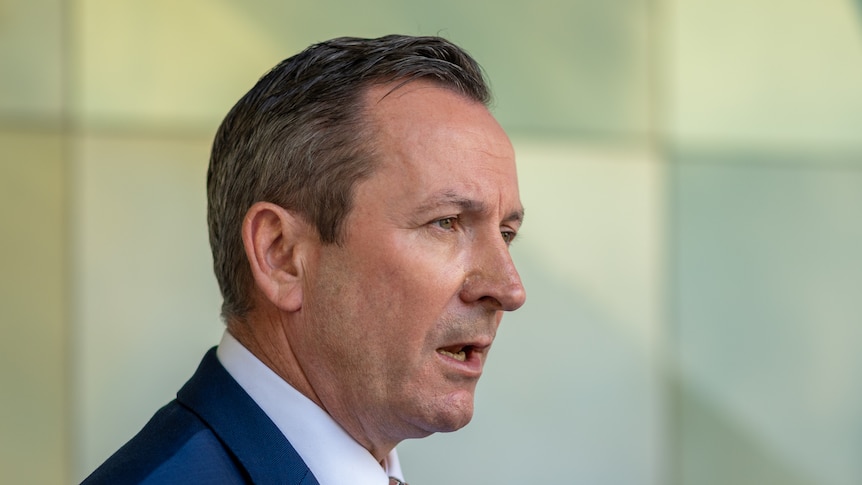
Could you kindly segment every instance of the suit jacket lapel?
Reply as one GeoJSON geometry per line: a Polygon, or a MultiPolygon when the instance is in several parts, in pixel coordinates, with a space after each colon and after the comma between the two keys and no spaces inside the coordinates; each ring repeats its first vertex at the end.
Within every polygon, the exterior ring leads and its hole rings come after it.
{"type": "Polygon", "coordinates": [[[253,483],[261,485],[276,484],[319,485],[317,481],[300,457],[281,432],[251,398],[227,372],[218,360],[214,348],[207,353],[195,374],[178,393],[177,400],[198,415],[213,431],[245,468],[253,483]]]}

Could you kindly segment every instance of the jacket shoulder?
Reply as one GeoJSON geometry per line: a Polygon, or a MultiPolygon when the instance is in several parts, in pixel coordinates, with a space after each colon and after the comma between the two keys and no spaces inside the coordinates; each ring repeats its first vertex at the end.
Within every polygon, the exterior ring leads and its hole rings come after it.
{"type": "Polygon", "coordinates": [[[89,476],[82,484],[88,485],[105,484],[141,484],[248,483],[241,466],[206,424],[194,413],[176,401],[172,401],[156,413],[143,429],[89,476]]]}
{"type": "Polygon", "coordinates": [[[207,352],[193,376],[179,391],[176,399],[157,412],[141,431],[94,472],[84,483],[88,485],[108,483],[112,484],[143,483],[147,484],[250,483],[261,485],[305,484],[317,485],[316,479],[287,439],[263,411],[221,365],[213,348],[207,352]]]}

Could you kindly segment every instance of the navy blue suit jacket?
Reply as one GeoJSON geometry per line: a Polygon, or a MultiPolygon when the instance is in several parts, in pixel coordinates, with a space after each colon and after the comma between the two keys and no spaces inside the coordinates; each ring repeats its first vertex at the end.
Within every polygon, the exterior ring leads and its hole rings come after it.
{"type": "Polygon", "coordinates": [[[205,356],[196,372],[177,394],[177,398],[158,411],[139,433],[113,455],[84,481],[85,485],[108,484],[265,484],[318,485],[317,481],[295,450],[275,425],[221,365],[213,348],[205,356]]]}

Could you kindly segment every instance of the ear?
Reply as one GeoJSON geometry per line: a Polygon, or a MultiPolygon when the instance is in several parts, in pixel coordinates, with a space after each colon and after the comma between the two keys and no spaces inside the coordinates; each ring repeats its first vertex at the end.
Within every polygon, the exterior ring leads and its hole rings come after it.
{"type": "Polygon", "coordinates": [[[275,204],[267,202],[257,202],[247,211],[242,226],[242,239],[255,284],[264,297],[282,311],[293,312],[301,310],[303,297],[302,291],[304,275],[305,259],[317,240],[315,231],[306,221],[296,214],[275,204]]]}

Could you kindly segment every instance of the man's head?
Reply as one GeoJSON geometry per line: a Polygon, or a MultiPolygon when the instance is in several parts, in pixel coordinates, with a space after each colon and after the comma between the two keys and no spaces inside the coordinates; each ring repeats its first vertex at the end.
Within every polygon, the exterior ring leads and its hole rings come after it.
{"type": "Polygon", "coordinates": [[[270,201],[300,214],[316,228],[325,243],[340,242],[343,220],[351,208],[354,185],[371,174],[375,167],[363,94],[372,86],[390,83],[405,83],[419,79],[430,80],[485,105],[490,101],[490,94],[477,63],[461,49],[441,38],[391,35],[377,39],[340,38],[317,44],[282,62],[265,75],[233,108],[222,123],[214,140],[207,182],[209,235],[214,258],[214,269],[223,297],[222,315],[227,321],[242,320],[251,308],[253,283],[240,236],[240,225],[247,210],[257,201],[270,201]]]}
{"type": "MultiPolygon", "coordinates": [[[[338,39],[286,61],[255,88],[226,119],[217,138],[210,173],[210,227],[218,274],[220,245],[235,238],[243,260],[232,263],[247,285],[236,294],[247,296],[238,314],[225,302],[231,332],[276,373],[328,412],[351,436],[380,460],[399,441],[463,427],[472,417],[475,386],[504,311],[518,309],[526,296],[507,249],[523,219],[511,142],[486,108],[488,93],[475,62],[456,47],[440,39],[389,37],[376,40],[338,39]],[[351,89],[322,86],[327,80],[307,81],[308,73],[331,72],[334,59],[341,59],[332,82],[351,89]],[[308,109],[274,100],[286,92],[306,103],[328,107],[311,116],[308,109]],[[229,175],[219,174],[222,163],[242,166],[229,175]],[[253,126],[241,138],[229,134],[241,125],[253,126]],[[381,75],[356,74],[379,68],[381,75]],[[234,158],[221,161],[224,150],[234,158]],[[216,214],[234,212],[229,218],[216,214]]],[[[218,275],[226,301],[228,292],[229,277],[218,275]]]]}

